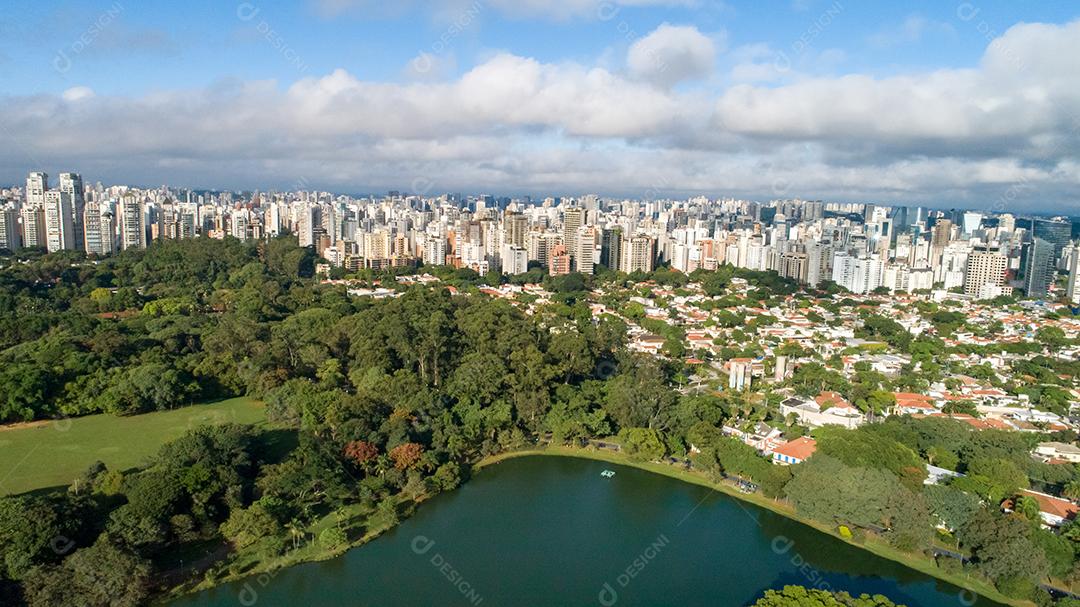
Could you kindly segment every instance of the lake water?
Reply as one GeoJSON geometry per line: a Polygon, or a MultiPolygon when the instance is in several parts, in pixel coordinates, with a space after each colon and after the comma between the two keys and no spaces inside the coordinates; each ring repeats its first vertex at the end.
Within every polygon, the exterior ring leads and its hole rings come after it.
{"type": "Polygon", "coordinates": [[[880,593],[909,606],[989,607],[998,605],[772,513],[710,490],[639,470],[595,461],[557,457],[530,457],[510,460],[482,471],[458,490],[424,503],[415,515],[376,540],[331,561],[302,565],[277,572],[270,579],[256,577],[177,600],[171,607],[220,607],[241,605],[266,607],[431,606],[551,607],[564,606],[744,606],[752,603],[765,589],[795,584],[859,593],[880,593]],[[607,469],[617,473],[609,479],[601,474],[607,469]]]}

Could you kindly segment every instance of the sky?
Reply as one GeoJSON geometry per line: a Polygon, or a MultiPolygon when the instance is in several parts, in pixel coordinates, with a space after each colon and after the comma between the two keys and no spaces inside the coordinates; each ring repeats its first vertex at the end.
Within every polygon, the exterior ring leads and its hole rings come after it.
{"type": "Polygon", "coordinates": [[[672,196],[815,199],[1080,214],[1080,4],[1069,2],[960,1],[746,0],[266,0],[104,1],[6,0],[0,14],[0,183],[19,184],[30,170],[81,172],[86,181],[222,189],[320,189],[355,194],[390,190],[564,196],[590,193],[639,199],[672,196]]]}

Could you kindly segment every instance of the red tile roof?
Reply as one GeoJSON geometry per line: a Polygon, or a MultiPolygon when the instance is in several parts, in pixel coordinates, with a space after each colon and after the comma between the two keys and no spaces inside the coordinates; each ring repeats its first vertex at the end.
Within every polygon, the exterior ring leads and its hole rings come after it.
{"type": "Polygon", "coordinates": [[[774,449],[774,453],[785,455],[798,460],[804,460],[813,455],[816,450],[816,441],[808,437],[801,437],[779,446],[774,449]]]}
{"type": "Polygon", "coordinates": [[[1071,518],[1077,514],[1080,509],[1076,504],[1067,500],[1050,496],[1032,491],[1024,490],[1023,494],[1033,497],[1039,503],[1040,511],[1048,514],[1066,519],[1071,518]]]}

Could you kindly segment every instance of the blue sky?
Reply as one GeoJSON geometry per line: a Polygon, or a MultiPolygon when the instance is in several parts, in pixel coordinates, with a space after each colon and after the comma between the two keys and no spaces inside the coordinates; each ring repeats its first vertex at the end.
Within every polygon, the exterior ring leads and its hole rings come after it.
{"type": "Polygon", "coordinates": [[[265,0],[244,3],[227,0],[65,2],[54,0],[9,0],[1,20],[0,67],[7,94],[59,93],[75,84],[90,86],[100,93],[137,94],[148,90],[202,86],[220,79],[275,79],[287,84],[301,76],[293,66],[268,50],[258,24],[265,22],[314,74],[341,68],[366,79],[400,80],[404,66],[421,51],[429,51],[456,20],[470,24],[448,44],[446,53],[455,55],[458,74],[478,59],[500,50],[551,62],[573,60],[589,63],[628,45],[634,34],[643,35],[663,23],[694,24],[703,32],[726,32],[728,47],[765,43],[777,49],[789,49],[829,7],[839,7],[825,31],[810,43],[817,50],[838,49],[844,57],[821,68],[835,73],[854,72],[883,75],[909,70],[975,66],[987,45],[987,32],[1001,33],[1021,21],[1063,23],[1080,15],[1080,8],[1067,2],[1029,3],[983,0],[976,2],[861,2],[825,0],[777,1],[765,12],[760,1],[702,2],[684,6],[620,7],[616,16],[606,21],[598,17],[609,9],[583,10],[578,17],[533,13],[522,15],[467,1],[457,8],[453,3],[405,2],[405,8],[379,8],[386,3],[265,0]],[[71,71],[61,74],[51,68],[58,51],[70,49],[100,19],[109,22],[95,42],[73,59],[71,71]],[[249,22],[238,18],[255,10],[259,11],[249,22]],[[976,17],[966,22],[959,17],[977,11],[976,17]],[[904,23],[923,23],[907,30],[904,23]],[[335,10],[325,6],[348,5],[335,10]]]}
{"type": "Polygon", "coordinates": [[[786,0],[775,2],[680,0],[305,0],[226,0],[74,2],[7,0],[0,19],[0,133],[16,144],[0,152],[0,182],[17,182],[27,170],[81,170],[89,180],[164,182],[201,187],[285,187],[298,181],[334,190],[406,189],[417,179],[436,189],[566,194],[590,191],[632,197],[644,190],[762,198],[792,196],[971,205],[1080,206],[1076,121],[1080,113],[1080,47],[1080,7],[1066,2],[855,2],[851,0],[786,0]]]}

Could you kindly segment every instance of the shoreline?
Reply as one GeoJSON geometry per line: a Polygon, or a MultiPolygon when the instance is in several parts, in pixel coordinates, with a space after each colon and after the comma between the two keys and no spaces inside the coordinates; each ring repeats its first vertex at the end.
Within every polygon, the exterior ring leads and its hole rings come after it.
{"type": "MultiPolygon", "coordinates": [[[[526,448],[484,457],[472,465],[472,475],[479,474],[485,469],[508,460],[536,456],[577,458],[604,462],[631,467],[709,489],[762,508],[866,551],[995,602],[1013,607],[1033,607],[1035,603],[1004,597],[990,583],[945,573],[930,560],[896,550],[880,539],[871,537],[861,544],[844,538],[837,531],[819,522],[799,516],[792,508],[758,494],[745,494],[726,484],[714,482],[698,472],[662,463],[635,461],[620,453],[600,450],[593,448],[555,446],[526,448]]],[[[211,582],[204,579],[191,586],[184,584],[174,587],[155,598],[152,604],[164,606],[183,597],[245,580],[254,580],[262,576],[274,577],[278,571],[299,565],[326,561],[342,556],[351,550],[360,548],[401,524],[413,514],[419,505],[441,494],[434,494],[410,505],[401,515],[397,524],[376,526],[355,541],[333,548],[317,549],[310,554],[291,557],[288,553],[262,566],[261,562],[251,569],[238,574],[225,573],[211,582]]]]}

